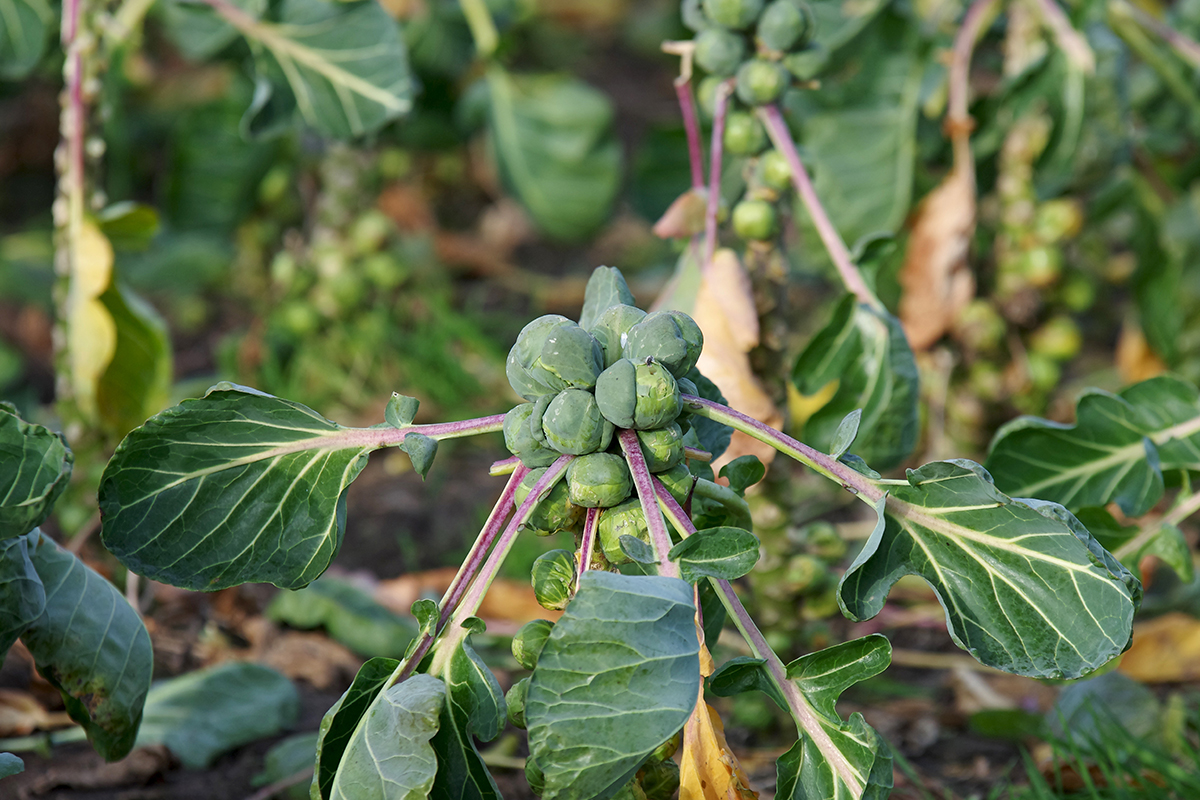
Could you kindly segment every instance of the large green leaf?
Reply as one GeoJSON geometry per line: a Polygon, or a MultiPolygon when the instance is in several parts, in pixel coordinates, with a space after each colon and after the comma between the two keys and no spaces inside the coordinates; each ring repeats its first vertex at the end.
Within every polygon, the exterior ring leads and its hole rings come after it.
{"type": "Polygon", "coordinates": [[[329,800],[424,800],[432,789],[439,764],[429,740],[436,734],[446,691],[442,681],[428,675],[418,673],[380,693],[351,736],[331,785],[329,800]]]}
{"type": "Polygon", "coordinates": [[[299,710],[299,695],[291,681],[277,671],[258,664],[245,662],[230,662],[192,672],[153,684],[146,699],[145,714],[137,741],[139,746],[161,743],[166,745],[185,767],[196,769],[208,768],[221,754],[254,741],[279,734],[294,723],[299,710]]]}
{"type": "Polygon", "coordinates": [[[351,2],[329,2],[325,0],[282,0],[270,22],[231,5],[215,5],[216,11],[261,50],[259,92],[250,113],[252,117],[272,105],[294,110],[306,124],[326,135],[345,138],[369,134],[411,109],[415,87],[398,23],[374,0],[351,2]]]}
{"type": "Polygon", "coordinates": [[[1161,498],[1164,489],[1163,470],[1200,470],[1200,394],[1194,386],[1172,376],[1161,376],[1130,386],[1117,395],[1095,389],[1087,390],[1078,401],[1075,424],[1067,425],[1033,417],[1021,417],[1003,426],[994,437],[985,465],[994,476],[997,486],[1011,494],[1051,500],[1074,510],[1116,502],[1128,516],[1141,516],[1161,498]]]}
{"type": "Polygon", "coordinates": [[[621,148],[612,130],[613,108],[607,97],[577,79],[560,75],[514,76],[496,65],[487,73],[490,96],[488,123],[494,151],[503,179],[544,231],[557,239],[580,240],[594,232],[609,216],[621,179],[621,148]]]}
{"type": "Polygon", "coordinates": [[[918,574],[932,585],[945,609],[951,637],[983,663],[1007,671],[1039,678],[1077,678],[1098,668],[1129,647],[1133,614],[1141,594],[1140,584],[1062,506],[1031,500],[1014,500],[997,491],[986,471],[974,463],[964,462],[934,462],[908,474],[908,481],[882,482],[888,494],[880,503],[881,520],[840,583],[838,596],[844,612],[856,622],[878,614],[892,585],[904,574],[918,574]]]}
{"type": "Polygon", "coordinates": [[[416,625],[377,602],[366,592],[346,581],[325,577],[298,591],[284,591],[275,596],[265,612],[270,619],[303,629],[323,626],[332,638],[365,657],[375,654],[398,659],[404,655],[409,643],[417,634],[416,625]]]}
{"type": "Polygon", "coordinates": [[[116,326],[116,346],[113,356],[96,387],[98,411],[107,428],[117,435],[122,436],[168,404],[173,377],[172,351],[165,323],[153,308],[126,288],[114,282],[99,298],[116,326]]]}
{"type": "Polygon", "coordinates": [[[899,322],[889,314],[877,311],[847,295],[836,308],[830,322],[811,340],[794,365],[792,379],[800,393],[813,395],[835,381],[837,389],[832,398],[804,423],[803,436],[807,444],[827,452],[837,449],[840,428],[844,417],[858,409],[862,410],[853,452],[880,470],[893,467],[909,455],[916,444],[919,428],[918,403],[919,396],[918,375],[913,355],[899,322]]]}
{"type": "Polygon", "coordinates": [[[345,490],[365,464],[372,446],[354,431],[328,421],[303,405],[223,383],[201,398],[188,400],[159,414],[125,438],[107,466],[99,490],[105,545],[130,569],[151,578],[196,590],[214,590],[254,580],[290,588],[302,587],[323,573],[340,546],[345,529],[345,490]]]}
{"type": "Polygon", "coordinates": [[[18,80],[24,78],[34,69],[42,55],[55,14],[49,4],[43,0],[0,0],[0,80],[18,80]]]}
{"type": "Polygon", "coordinates": [[[504,727],[506,716],[506,701],[498,682],[473,649],[468,640],[463,640],[449,660],[445,676],[446,702],[442,710],[439,730],[431,743],[438,757],[438,774],[429,797],[433,800],[499,800],[501,796],[497,786],[475,745],[474,738],[489,741],[495,738],[504,727]]]}
{"type": "Polygon", "coordinates": [[[45,609],[46,596],[44,587],[31,559],[31,549],[37,546],[39,532],[32,531],[24,536],[0,540],[0,659],[5,654],[25,630],[42,615],[45,609]]]}
{"type": "Polygon", "coordinates": [[[526,709],[531,754],[545,774],[545,800],[604,800],[619,791],[656,747],[680,729],[695,706],[700,680],[692,587],[678,579],[653,576],[633,576],[591,571],[583,575],[576,594],[555,626],[540,655],[529,686],[526,709]]]}
{"type": "Polygon", "coordinates": [[[128,753],[135,742],[151,677],[153,662],[150,638],[138,614],[108,581],[42,534],[32,548],[32,562],[45,588],[45,607],[42,614],[20,635],[42,675],[61,692],[69,715],[83,727],[95,749],[107,760],[117,760],[128,753]]]}
{"type": "Polygon", "coordinates": [[[333,782],[346,747],[362,719],[399,664],[398,660],[382,657],[376,657],[369,660],[361,667],[350,687],[325,714],[320,725],[316,756],[316,766],[310,792],[312,800],[327,800],[331,795],[333,782]]]}
{"type": "Polygon", "coordinates": [[[38,425],[27,423],[20,418],[13,407],[6,403],[0,403],[0,540],[22,536],[43,522],[69,481],[74,457],[62,437],[38,425]]]}
{"type": "MultiPolygon", "coordinates": [[[[182,2],[181,0],[168,0],[162,8],[166,32],[185,57],[194,61],[206,61],[237,39],[239,30],[221,16],[208,4],[182,2]]],[[[259,19],[267,9],[267,0],[228,0],[236,7],[255,19],[259,19]]]]}

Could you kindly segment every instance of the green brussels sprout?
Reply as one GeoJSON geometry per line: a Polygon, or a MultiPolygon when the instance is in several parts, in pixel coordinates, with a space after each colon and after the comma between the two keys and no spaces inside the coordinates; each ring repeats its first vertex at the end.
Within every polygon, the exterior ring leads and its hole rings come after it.
{"type": "Polygon", "coordinates": [[[698,109],[705,120],[711,120],[715,114],[716,94],[718,88],[725,79],[718,76],[710,75],[702,79],[699,83],[696,90],[696,98],[698,109]]]}
{"type": "Polygon", "coordinates": [[[537,764],[532,756],[526,758],[525,765],[525,774],[526,780],[530,787],[532,793],[539,797],[543,795],[545,782],[543,771],[537,764]]]}
{"type": "Polygon", "coordinates": [[[753,113],[745,111],[734,111],[727,116],[723,142],[726,151],[733,155],[742,155],[746,156],[755,155],[763,150],[767,145],[768,137],[763,125],[753,113]]]}
{"type": "Polygon", "coordinates": [[[682,0],[681,5],[681,19],[686,27],[694,32],[700,32],[711,26],[711,22],[704,13],[702,6],[702,0],[682,0]]]}
{"type": "Polygon", "coordinates": [[[691,317],[681,311],[653,311],[628,330],[624,348],[624,356],[636,364],[651,358],[666,367],[675,378],[682,377],[697,363],[703,347],[703,333],[691,317]]]}
{"type": "Polygon", "coordinates": [[[530,679],[529,677],[525,677],[513,684],[505,695],[507,710],[507,717],[510,723],[521,729],[526,729],[525,711],[530,679]]]}
{"type": "Polygon", "coordinates": [[[736,89],[739,99],[750,105],[764,105],[776,102],[790,83],[791,77],[786,68],[776,62],[759,58],[746,61],[738,68],[736,89]]]}
{"type": "Polygon", "coordinates": [[[561,610],[566,606],[573,594],[576,575],[576,559],[570,551],[558,549],[543,554],[535,560],[531,570],[531,582],[537,602],[545,608],[553,610],[561,610]]]}
{"type": "Polygon", "coordinates": [[[615,305],[600,314],[594,326],[588,330],[601,346],[604,356],[604,368],[606,369],[622,357],[625,340],[629,330],[647,316],[646,312],[634,306],[624,305],[615,305]]]}
{"type": "Polygon", "coordinates": [[[542,618],[528,622],[522,626],[512,640],[511,648],[513,656],[523,668],[533,670],[536,666],[537,660],[555,624],[542,618]]]}
{"type": "Polygon", "coordinates": [[[813,19],[811,10],[805,4],[789,0],[775,0],[767,5],[759,19],[756,30],[758,40],[770,50],[787,52],[798,46],[803,46],[811,36],[813,28],[813,19]]]}
{"type": "Polygon", "coordinates": [[[635,306],[635,301],[622,273],[616,267],[599,266],[594,269],[588,280],[584,293],[584,302],[579,319],[579,326],[590,332],[603,312],[616,305],[635,306]]]}
{"type": "Polygon", "coordinates": [[[709,20],[726,28],[735,29],[744,29],[753,24],[763,9],[764,0],[703,0],[704,10],[709,20]]]}
{"type": "Polygon", "coordinates": [[[528,419],[529,434],[534,441],[544,448],[550,449],[542,422],[546,411],[551,403],[557,396],[558,392],[551,392],[541,396],[533,403],[528,419]]]}
{"type": "Polygon", "coordinates": [[[637,437],[650,473],[659,473],[673,468],[681,463],[684,455],[683,433],[678,423],[672,423],[661,428],[637,431],[637,437]]]}
{"type": "Polygon", "coordinates": [[[598,526],[598,536],[603,553],[610,563],[617,565],[628,563],[632,560],[621,550],[619,540],[622,535],[630,535],[649,544],[649,531],[643,510],[639,499],[635,497],[614,507],[606,509],[600,515],[598,526]]]}
{"type": "Polygon", "coordinates": [[[675,420],[682,408],[678,387],[674,378],[664,366],[655,362],[635,364],[628,359],[621,359],[602,373],[597,382],[595,397],[601,414],[617,427],[639,430],[659,428],[675,420]]]}
{"type": "Polygon", "coordinates": [[[534,409],[534,403],[523,403],[512,408],[505,415],[503,430],[506,447],[514,455],[519,457],[525,466],[531,468],[546,467],[559,457],[559,453],[545,446],[533,437],[529,421],[534,409]]]}
{"type": "MultiPolygon", "coordinates": [[[[573,504],[569,501],[566,484],[561,479],[537,505],[532,514],[522,527],[534,530],[538,535],[549,535],[560,530],[575,532],[580,531],[585,508],[573,504]]],[[[531,469],[518,486],[515,493],[515,504],[518,508],[528,496],[536,482],[545,473],[545,468],[531,469]]]]}
{"type": "Polygon", "coordinates": [[[506,367],[506,373],[515,391],[527,400],[533,401],[546,394],[569,388],[592,388],[603,361],[603,354],[597,342],[574,322],[560,315],[551,314],[537,318],[523,328],[510,352],[506,367]]]}
{"type": "MultiPolygon", "coordinates": [[[[777,150],[771,149],[760,156],[758,166],[758,175],[763,185],[780,192],[788,190],[792,185],[792,171],[785,156],[777,150]]],[[[776,0],[781,3],[787,0],[776,0]]]]}
{"type": "Polygon", "coordinates": [[[635,778],[617,790],[616,794],[612,795],[611,800],[648,800],[640,785],[635,778]]]}
{"type": "Polygon", "coordinates": [[[714,27],[701,32],[695,39],[695,62],[703,69],[713,75],[728,77],[734,75],[747,53],[745,37],[738,33],[718,27],[714,27]]]}
{"type": "Polygon", "coordinates": [[[695,478],[685,463],[679,463],[673,467],[657,474],[657,478],[665,487],[672,496],[681,506],[685,504],[692,492],[695,478]]]}
{"type": "Polygon", "coordinates": [[[566,477],[569,498],[577,505],[592,508],[605,508],[617,505],[628,497],[633,487],[632,478],[625,460],[621,456],[609,453],[593,453],[574,459],[568,467],[566,477]]]}
{"type": "Polygon", "coordinates": [[[825,562],[811,555],[803,554],[798,554],[793,556],[788,560],[782,582],[783,586],[787,587],[790,594],[798,594],[822,587],[828,575],[829,569],[825,562]]]}
{"type": "Polygon", "coordinates": [[[742,200],[734,208],[732,218],[733,231],[740,237],[746,240],[766,240],[775,236],[778,232],[778,214],[773,204],[763,200],[742,200]]]}
{"type": "Polygon", "coordinates": [[[551,314],[540,317],[525,325],[510,351],[506,364],[506,374],[511,386],[518,395],[529,401],[533,401],[546,394],[553,393],[554,389],[532,376],[530,368],[539,357],[547,339],[557,328],[576,324],[564,316],[551,314]]]}
{"type": "Polygon", "coordinates": [[[542,420],[542,428],[548,445],[559,453],[574,455],[583,455],[603,450],[609,446],[613,433],[613,424],[602,416],[595,397],[591,392],[580,389],[567,389],[557,394],[548,405],[542,420]]]}
{"type": "Polygon", "coordinates": [[[648,800],[671,800],[680,787],[680,766],[670,758],[662,760],[652,760],[647,762],[638,773],[638,780],[648,800]]]}

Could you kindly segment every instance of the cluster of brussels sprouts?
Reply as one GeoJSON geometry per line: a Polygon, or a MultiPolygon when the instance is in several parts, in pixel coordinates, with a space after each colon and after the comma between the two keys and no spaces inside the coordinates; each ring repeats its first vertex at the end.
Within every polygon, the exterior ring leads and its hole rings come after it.
{"type": "Polygon", "coordinates": [[[728,154],[758,158],[753,177],[763,191],[751,191],[733,209],[732,222],[735,233],[745,240],[768,240],[778,233],[779,217],[773,203],[779,193],[787,190],[791,182],[791,170],[782,154],[768,149],[768,134],[751,107],[777,103],[795,78],[809,80],[824,62],[823,52],[812,44],[815,16],[804,0],[682,0],[683,21],[696,32],[694,63],[707,74],[699,83],[697,92],[701,110],[712,117],[718,85],[734,78],[737,87],[725,122],[723,146],[728,154]]]}
{"type": "MultiPolygon", "coordinates": [[[[631,780],[614,795],[614,800],[670,800],[675,797],[680,785],[680,768],[672,759],[680,743],[681,735],[677,734],[655,750],[631,780]]],[[[554,626],[553,622],[540,619],[526,623],[514,636],[511,647],[513,656],[522,668],[532,671],[536,666],[540,654],[554,626]]],[[[512,685],[506,695],[509,722],[518,728],[526,729],[525,708],[531,677],[525,677],[512,685]]],[[[540,796],[544,787],[544,778],[541,769],[533,758],[529,756],[526,760],[525,772],[527,781],[534,793],[540,796]]]]}

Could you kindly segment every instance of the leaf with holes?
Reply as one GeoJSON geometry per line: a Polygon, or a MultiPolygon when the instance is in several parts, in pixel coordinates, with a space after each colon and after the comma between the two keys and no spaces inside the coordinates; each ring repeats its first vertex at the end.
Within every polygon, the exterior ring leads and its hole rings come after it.
{"type": "Polygon", "coordinates": [[[345,529],[345,491],[375,447],[367,430],[345,429],[299,404],[228,384],[219,384],[202,398],[188,400],[153,417],[123,440],[103,474],[99,496],[105,545],[131,570],[153,579],[196,590],[214,590],[246,582],[270,582],[285,588],[300,588],[321,575],[339,549],[345,529]]]}
{"type": "Polygon", "coordinates": [[[880,520],[866,544],[843,577],[837,593],[844,613],[856,622],[877,615],[891,587],[902,575],[917,574],[932,585],[945,609],[952,639],[983,663],[1010,672],[1040,678],[1071,679],[1093,672],[1129,647],[1133,615],[1141,595],[1141,585],[1067,510],[1056,504],[1010,498],[998,491],[984,469],[968,461],[930,463],[908,474],[908,481],[880,482],[888,494],[879,503],[880,520]]]}
{"type": "Polygon", "coordinates": [[[985,466],[994,476],[997,486],[1011,494],[1054,501],[1074,510],[1116,502],[1127,516],[1141,516],[1157,503],[1164,491],[1164,470],[1200,470],[1200,394],[1194,386],[1174,377],[1161,376],[1133,385],[1117,395],[1091,388],[1078,399],[1075,425],[1066,425],[1034,417],[1021,417],[1000,428],[992,442],[985,466]]]}

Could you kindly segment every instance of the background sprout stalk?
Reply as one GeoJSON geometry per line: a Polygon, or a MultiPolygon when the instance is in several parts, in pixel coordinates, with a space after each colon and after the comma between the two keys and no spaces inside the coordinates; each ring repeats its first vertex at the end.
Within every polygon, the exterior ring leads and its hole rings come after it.
{"type": "Polygon", "coordinates": [[[678,566],[667,557],[672,546],[662,514],[655,500],[655,490],[653,481],[640,447],[635,431],[624,429],[618,433],[619,442],[628,462],[638,496],[641,503],[652,543],[659,561],[658,571],[662,576],[679,578],[678,566]]]}
{"type": "Polygon", "coordinates": [[[702,269],[706,269],[711,262],[715,251],[717,234],[717,222],[720,198],[720,186],[722,167],[723,143],[728,107],[728,101],[734,90],[734,81],[726,80],[717,88],[714,106],[710,161],[709,185],[705,221],[705,238],[703,259],[701,263],[702,269]]]}

